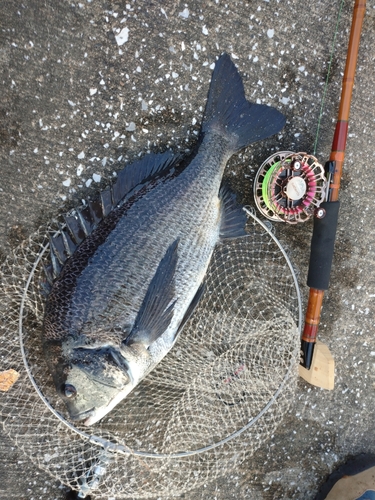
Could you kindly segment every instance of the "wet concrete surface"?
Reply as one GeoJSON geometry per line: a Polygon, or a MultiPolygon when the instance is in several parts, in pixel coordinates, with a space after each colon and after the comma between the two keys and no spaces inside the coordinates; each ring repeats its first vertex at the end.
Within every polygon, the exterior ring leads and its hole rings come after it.
{"type": "MultiPolygon", "coordinates": [[[[281,134],[246,149],[230,161],[225,175],[245,204],[252,204],[252,181],[258,168],[267,156],[278,150],[313,151],[326,79],[327,83],[316,153],[322,163],[328,160],[337,112],[353,5],[352,1],[343,1],[330,75],[326,76],[341,2],[309,1],[302,4],[296,1],[181,1],[107,2],[100,1],[62,2],[31,0],[23,3],[3,0],[0,7],[0,174],[0,250],[2,259],[30,234],[68,208],[81,202],[110,181],[115,171],[139,154],[168,147],[183,151],[192,146],[198,132],[214,60],[223,50],[231,54],[242,75],[248,98],[276,106],[287,116],[287,123],[281,134]]],[[[241,465],[238,471],[180,498],[313,499],[322,480],[350,455],[375,451],[375,428],[373,414],[375,403],[375,352],[374,341],[375,253],[373,233],[374,195],[373,151],[375,115],[373,88],[375,65],[375,3],[368,1],[352,103],[347,151],[340,194],[341,208],[331,283],[323,305],[320,339],[330,347],[336,362],[335,389],[329,392],[300,381],[291,411],[271,440],[241,465]]],[[[2,434],[0,449],[1,498],[63,499],[64,490],[38,469],[2,434]]],[[[291,259],[299,269],[300,283],[304,296],[312,224],[308,223],[294,227],[276,226],[276,235],[288,246],[291,259]]]]}

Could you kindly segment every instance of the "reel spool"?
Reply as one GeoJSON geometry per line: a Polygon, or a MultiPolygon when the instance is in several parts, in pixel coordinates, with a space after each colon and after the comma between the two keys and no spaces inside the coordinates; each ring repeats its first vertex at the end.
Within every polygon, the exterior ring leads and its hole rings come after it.
{"type": "Polygon", "coordinates": [[[323,167],[314,156],[302,152],[296,153],[288,151],[274,153],[262,164],[255,178],[254,185],[254,195],[256,204],[260,212],[267,218],[273,221],[280,221],[292,224],[307,221],[316,211],[325,199],[327,182],[323,167]]]}

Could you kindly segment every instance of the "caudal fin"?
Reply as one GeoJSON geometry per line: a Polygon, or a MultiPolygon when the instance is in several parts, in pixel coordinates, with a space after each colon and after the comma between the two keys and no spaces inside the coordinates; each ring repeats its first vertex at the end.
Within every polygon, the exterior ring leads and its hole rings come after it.
{"type": "Polygon", "coordinates": [[[202,128],[203,133],[215,131],[226,137],[232,142],[233,153],[252,143],[266,138],[279,132],[285,124],[285,116],[273,107],[252,103],[246,100],[242,80],[229,55],[224,53],[216,62],[210,86],[202,128]]]}

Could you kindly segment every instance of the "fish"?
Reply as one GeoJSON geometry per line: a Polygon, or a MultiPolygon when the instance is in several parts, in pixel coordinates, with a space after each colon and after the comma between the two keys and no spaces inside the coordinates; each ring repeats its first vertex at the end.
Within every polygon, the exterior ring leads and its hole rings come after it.
{"type": "Polygon", "coordinates": [[[98,199],[65,216],[65,225],[50,238],[51,264],[46,270],[49,286],[44,315],[42,337],[43,352],[57,392],[65,404],[70,419],[88,426],[96,424],[133,390],[170,351],[198,304],[204,292],[204,279],[215,247],[228,238],[237,238],[245,235],[246,214],[236,200],[236,196],[222,181],[225,167],[231,156],[250,144],[278,133],[285,124],[285,116],[275,108],[246,100],[244,86],[240,75],[229,55],[224,52],[216,61],[212,76],[198,142],[191,154],[185,157],[168,150],[162,153],[150,153],[119,171],[115,184],[101,192],[98,199]]]}

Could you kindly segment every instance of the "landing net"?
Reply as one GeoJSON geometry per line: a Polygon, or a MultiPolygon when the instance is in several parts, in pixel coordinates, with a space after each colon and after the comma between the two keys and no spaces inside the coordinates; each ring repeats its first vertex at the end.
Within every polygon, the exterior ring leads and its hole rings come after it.
{"type": "Polygon", "coordinates": [[[10,255],[0,269],[1,288],[0,293],[0,415],[5,432],[19,449],[50,475],[79,492],[80,496],[95,492],[118,498],[166,497],[180,494],[235,470],[244,459],[255,452],[275,431],[295,397],[300,343],[301,303],[296,276],[286,254],[268,227],[248,211],[248,236],[220,244],[215,251],[207,274],[205,292],[202,300],[171,351],[138,387],[100,422],[88,428],[80,424],[70,422],[64,406],[57,396],[41,351],[41,331],[44,309],[44,302],[40,284],[42,280],[42,261],[48,262],[48,242],[45,228],[36,232],[10,255]],[[20,375],[13,385],[8,381],[20,375]]]}

